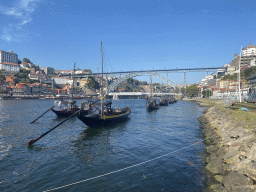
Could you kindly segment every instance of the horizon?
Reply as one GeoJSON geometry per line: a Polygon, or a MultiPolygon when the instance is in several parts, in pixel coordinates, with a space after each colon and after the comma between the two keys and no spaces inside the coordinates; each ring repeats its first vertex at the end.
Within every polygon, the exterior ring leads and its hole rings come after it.
{"type": "MultiPolygon", "coordinates": [[[[34,0],[12,0],[0,2],[0,14],[3,21],[0,36],[1,45],[0,49],[7,52],[11,50],[16,53],[21,61],[25,57],[41,68],[52,67],[57,70],[71,70],[75,61],[79,69],[91,69],[93,73],[97,73],[97,68],[101,68],[101,60],[100,43],[103,42],[104,64],[104,72],[127,71],[156,70],[182,68],[221,67],[232,61],[235,53],[240,54],[241,47],[246,47],[251,43],[255,46],[255,2],[251,1],[219,0],[213,2],[197,1],[184,1],[172,2],[165,0],[136,1],[122,2],[115,0],[106,2],[101,0],[90,2],[75,0],[54,0],[50,1],[34,0]]],[[[205,77],[206,73],[194,73],[186,73],[187,84],[199,83],[205,77]]],[[[179,84],[183,84],[184,74],[168,73],[168,77],[179,84]]],[[[134,77],[141,81],[149,81],[149,76],[134,77]]],[[[160,83],[163,81],[153,78],[154,82],[160,83]]]]}

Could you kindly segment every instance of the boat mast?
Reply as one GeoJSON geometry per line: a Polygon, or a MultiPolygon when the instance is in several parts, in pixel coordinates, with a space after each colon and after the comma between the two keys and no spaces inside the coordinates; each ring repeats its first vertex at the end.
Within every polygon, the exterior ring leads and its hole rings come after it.
{"type": "Polygon", "coordinates": [[[101,56],[102,66],[102,70],[101,85],[101,118],[103,115],[103,58],[102,45],[102,41],[101,43],[101,56]]]}
{"type": "Polygon", "coordinates": [[[240,82],[240,65],[241,59],[242,45],[241,47],[240,54],[239,67],[239,100],[241,104],[241,88],[240,85],[241,87],[240,82]]]}
{"type": "Polygon", "coordinates": [[[151,92],[151,100],[152,98],[152,76],[150,74],[150,80],[151,92]]]}
{"type": "Polygon", "coordinates": [[[73,76],[73,87],[71,93],[72,91],[72,101],[73,103],[73,98],[74,84],[75,72],[75,68],[76,62],[74,63],[73,76]]]}

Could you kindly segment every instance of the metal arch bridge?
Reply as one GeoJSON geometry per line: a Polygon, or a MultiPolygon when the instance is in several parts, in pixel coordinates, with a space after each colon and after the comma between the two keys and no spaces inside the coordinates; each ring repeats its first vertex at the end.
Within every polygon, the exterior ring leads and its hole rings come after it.
{"type": "Polygon", "coordinates": [[[175,85],[174,81],[173,81],[170,79],[164,76],[157,72],[151,71],[153,72],[133,72],[129,73],[126,75],[113,81],[107,88],[105,93],[103,94],[108,94],[113,91],[114,91],[117,86],[118,86],[123,82],[129,79],[130,78],[138,76],[144,76],[144,75],[157,77],[158,78],[164,81],[169,85],[174,87],[175,85]]]}
{"type": "MultiPolygon", "coordinates": [[[[154,70],[150,70],[132,71],[128,71],[110,72],[105,72],[102,74],[107,75],[122,74],[136,73],[145,72],[153,72],[170,73],[178,73],[195,72],[215,72],[219,69],[225,70],[227,68],[225,67],[210,67],[206,68],[193,68],[175,69],[166,69],[154,70]]],[[[76,77],[81,78],[89,76],[100,75],[101,75],[101,73],[93,73],[89,74],[76,74],[76,77]]],[[[63,76],[71,76],[69,75],[60,75],[63,76]]]]}

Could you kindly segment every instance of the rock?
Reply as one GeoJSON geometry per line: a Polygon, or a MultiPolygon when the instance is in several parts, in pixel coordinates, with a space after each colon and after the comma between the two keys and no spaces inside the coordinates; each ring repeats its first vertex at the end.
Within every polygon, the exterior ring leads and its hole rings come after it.
{"type": "Polygon", "coordinates": [[[215,184],[211,185],[208,189],[208,191],[215,192],[227,192],[227,190],[220,184],[215,184]]]}
{"type": "Polygon", "coordinates": [[[214,177],[217,182],[222,183],[223,179],[223,176],[219,175],[215,175],[214,177]]]}
{"type": "Polygon", "coordinates": [[[234,192],[255,192],[256,190],[256,185],[243,185],[241,186],[231,186],[231,191],[234,192]]]}
{"type": "Polygon", "coordinates": [[[209,145],[211,146],[206,147],[206,150],[208,154],[211,154],[217,151],[219,149],[215,146],[213,145],[209,145]]]}
{"type": "Polygon", "coordinates": [[[243,165],[243,173],[247,175],[249,177],[256,181],[256,162],[251,161],[250,163],[247,163],[243,165]]]}
{"type": "Polygon", "coordinates": [[[228,152],[229,148],[228,146],[222,146],[216,153],[217,157],[222,157],[228,152]]]}
{"type": "Polygon", "coordinates": [[[240,174],[236,172],[231,171],[228,175],[223,177],[223,184],[228,191],[231,191],[231,187],[246,185],[253,185],[253,182],[251,178],[250,180],[250,178],[240,174]]]}
{"type": "Polygon", "coordinates": [[[255,135],[251,134],[247,135],[243,137],[241,137],[237,139],[226,142],[225,145],[227,145],[240,146],[246,142],[256,141],[256,139],[255,135]]]}
{"type": "Polygon", "coordinates": [[[222,183],[223,177],[224,176],[219,175],[215,175],[214,178],[217,182],[222,183]]]}
{"type": "Polygon", "coordinates": [[[222,158],[217,158],[211,161],[207,164],[206,169],[210,172],[215,175],[216,174],[221,174],[223,169],[223,162],[224,162],[222,158]]]}
{"type": "Polygon", "coordinates": [[[216,154],[214,153],[212,153],[209,157],[209,162],[212,161],[217,158],[216,154]]]}

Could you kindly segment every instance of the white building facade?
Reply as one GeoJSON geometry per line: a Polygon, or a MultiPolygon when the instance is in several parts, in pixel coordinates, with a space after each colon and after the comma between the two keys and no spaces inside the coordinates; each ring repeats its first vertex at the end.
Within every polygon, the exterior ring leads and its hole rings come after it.
{"type": "Polygon", "coordinates": [[[6,52],[2,50],[0,50],[0,63],[11,63],[18,64],[18,56],[17,54],[12,52],[11,50],[8,52],[6,52]]]}
{"type": "Polygon", "coordinates": [[[13,63],[0,63],[0,69],[4,69],[6,71],[10,71],[19,72],[20,68],[21,67],[17,64],[13,63]]]}
{"type": "Polygon", "coordinates": [[[256,56],[256,46],[252,45],[252,43],[250,43],[249,46],[246,47],[242,49],[242,56],[256,56]]]}

